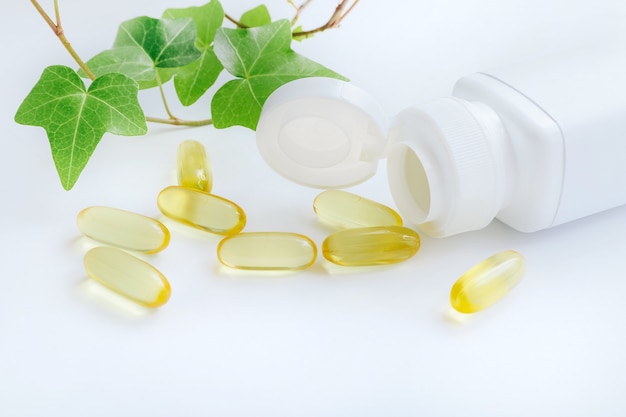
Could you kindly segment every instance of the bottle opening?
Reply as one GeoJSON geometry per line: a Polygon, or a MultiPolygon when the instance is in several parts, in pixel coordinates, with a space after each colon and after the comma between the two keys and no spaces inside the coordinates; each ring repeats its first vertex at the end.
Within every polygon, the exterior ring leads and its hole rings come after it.
{"type": "Polygon", "coordinates": [[[407,187],[415,203],[421,212],[420,214],[425,218],[430,210],[431,199],[430,198],[430,189],[426,173],[421,161],[414,151],[409,148],[407,148],[404,159],[404,170],[406,179],[407,187]]]}
{"type": "Polygon", "coordinates": [[[428,176],[422,160],[411,147],[401,144],[396,144],[390,152],[388,159],[388,175],[392,193],[399,210],[412,222],[419,224],[426,222],[432,210],[431,191],[428,176]]]}
{"type": "Polygon", "coordinates": [[[417,107],[407,109],[399,114],[391,134],[393,144],[389,153],[388,164],[388,177],[392,194],[398,208],[407,219],[417,224],[422,231],[430,236],[441,237],[485,227],[495,216],[501,208],[502,192],[499,184],[506,172],[499,168],[503,164],[501,151],[506,135],[497,115],[487,105],[451,97],[434,100],[417,107]]]}

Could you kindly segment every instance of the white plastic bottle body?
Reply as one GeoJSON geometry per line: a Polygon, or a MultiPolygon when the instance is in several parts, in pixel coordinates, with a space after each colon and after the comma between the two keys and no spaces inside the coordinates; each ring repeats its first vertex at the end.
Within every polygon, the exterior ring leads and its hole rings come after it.
{"type": "MultiPolygon", "coordinates": [[[[535,178],[528,173],[539,165],[544,173],[543,182],[562,178],[558,200],[553,220],[549,223],[538,222],[530,231],[560,224],[621,205],[626,204],[626,50],[616,46],[602,48],[594,48],[548,58],[541,61],[501,70],[494,70],[484,75],[515,90],[542,109],[554,122],[561,132],[563,143],[563,154],[553,153],[547,158],[538,151],[546,147],[539,146],[533,153],[533,160],[527,160],[523,154],[523,148],[529,149],[536,138],[521,131],[511,131],[510,137],[518,155],[517,199],[497,217],[518,229],[527,230],[524,220],[523,202],[531,192],[535,204],[546,201],[545,210],[552,210],[554,195],[538,195],[532,190],[538,190],[535,178]]],[[[454,96],[481,101],[501,108],[487,89],[481,95],[472,79],[458,81],[453,92],[454,96]]],[[[496,112],[502,115],[504,126],[513,128],[515,122],[506,108],[496,112]]]]}
{"type": "Polygon", "coordinates": [[[495,217],[517,230],[532,232],[573,220],[626,203],[626,49],[610,46],[555,56],[528,64],[467,76],[456,82],[451,99],[441,99],[403,111],[398,117],[392,136],[394,144],[389,154],[388,169],[391,190],[401,212],[432,236],[445,236],[484,227],[495,217]],[[438,108],[441,104],[445,108],[457,106],[462,118],[447,109],[443,114],[438,108]],[[476,140],[467,132],[476,129],[476,140]],[[410,167],[415,161],[419,167],[410,167]]]}

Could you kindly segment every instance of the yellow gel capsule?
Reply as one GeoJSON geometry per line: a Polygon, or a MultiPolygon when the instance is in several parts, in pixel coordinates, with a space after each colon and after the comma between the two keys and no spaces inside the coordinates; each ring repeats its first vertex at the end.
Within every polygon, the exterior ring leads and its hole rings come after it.
{"type": "Polygon", "coordinates": [[[246,224],[246,217],[244,211],[236,204],[224,198],[194,189],[178,186],[171,186],[164,189],[159,193],[157,202],[160,210],[167,217],[198,229],[221,235],[232,235],[240,232],[246,224]]]}
{"type": "Polygon", "coordinates": [[[193,140],[186,140],[179,145],[177,153],[177,165],[178,183],[182,186],[201,190],[206,192],[210,192],[212,188],[212,176],[209,163],[206,154],[204,146],[200,142],[193,140]]]}
{"type": "Polygon", "coordinates": [[[349,192],[338,190],[328,190],[319,194],[314,201],[314,210],[322,221],[336,228],[349,228],[383,226],[402,226],[403,222],[401,216],[394,210],[389,207],[374,201],[349,192]]]}
{"type": "Polygon", "coordinates": [[[519,283],[525,273],[525,261],[523,256],[513,250],[509,250],[497,254],[490,257],[473,267],[460,277],[453,286],[450,295],[450,301],[453,308],[462,313],[474,313],[482,310],[494,304],[504,296],[519,283]]]}
{"type": "Polygon", "coordinates": [[[85,236],[101,242],[122,248],[147,253],[155,253],[161,251],[169,244],[170,238],[169,230],[160,222],[152,218],[135,213],[105,206],[94,206],[82,210],[77,217],[77,225],[79,229],[85,236]]]}
{"type": "Polygon", "coordinates": [[[365,266],[391,264],[404,261],[415,255],[420,247],[420,238],[416,231],[409,228],[400,226],[378,226],[376,227],[354,228],[337,231],[326,238],[322,245],[323,256],[329,261],[342,266],[365,266]]]}
{"type": "Polygon", "coordinates": [[[165,304],[171,296],[171,288],[169,283],[162,273],[146,262],[120,249],[109,247],[97,247],[88,251],[84,258],[85,269],[91,278],[119,294],[147,307],[155,308],[165,304]]]}
{"type": "Polygon", "coordinates": [[[218,246],[217,252],[219,261],[224,265],[233,268],[247,270],[299,270],[307,268],[313,264],[317,255],[317,248],[314,242],[306,236],[294,233],[278,232],[254,232],[252,233],[243,233],[228,237],[222,240],[218,246]]]}

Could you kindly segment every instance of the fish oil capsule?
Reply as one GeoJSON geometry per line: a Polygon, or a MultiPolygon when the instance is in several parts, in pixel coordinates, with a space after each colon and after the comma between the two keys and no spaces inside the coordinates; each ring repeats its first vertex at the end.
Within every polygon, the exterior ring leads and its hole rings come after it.
{"type": "Polygon", "coordinates": [[[323,222],[340,229],[347,228],[385,226],[402,226],[403,222],[401,217],[396,211],[389,207],[369,199],[357,195],[352,193],[340,190],[328,190],[321,193],[315,198],[313,207],[318,216],[323,222]]]}
{"type": "Polygon", "coordinates": [[[498,301],[520,282],[525,272],[525,261],[522,255],[512,250],[508,250],[489,257],[469,270],[458,279],[451,289],[450,301],[453,308],[462,313],[475,313],[492,305],[498,301]]]}
{"type": "Polygon", "coordinates": [[[230,200],[198,190],[179,186],[171,186],[162,190],[158,196],[158,207],[165,216],[198,229],[221,235],[232,235],[240,232],[246,224],[246,217],[244,211],[236,204],[230,200]]]}
{"type": "Polygon", "coordinates": [[[219,261],[224,265],[233,268],[247,270],[299,270],[307,268],[313,264],[317,255],[317,247],[311,239],[301,234],[282,232],[253,232],[234,235],[222,240],[218,246],[217,252],[219,261]]]}
{"type": "Polygon", "coordinates": [[[202,190],[200,191],[210,192],[212,188],[212,174],[204,146],[199,142],[195,140],[186,140],[179,145],[177,153],[177,164],[178,184],[182,186],[202,190]]]}
{"type": "Polygon", "coordinates": [[[170,238],[169,230],[160,222],[152,218],[135,213],[105,206],[92,206],[81,211],[77,217],[77,226],[84,235],[100,242],[126,249],[147,253],[155,253],[161,251],[169,244],[170,238]]]}
{"type": "Polygon", "coordinates": [[[155,308],[165,304],[171,296],[171,288],[169,283],[162,273],[146,262],[120,249],[102,246],[94,248],[88,251],[84,258],[85,269],[91,278],[119,294],[147,307],[155,308]]]}
{"type": "Polygon", "coordinates": [[[326,238],[322,245],[323,256],[329,261],[342,266],[365,266],[391,264],[405,261],[416,254],[420,246],[420,238],[416,231],[409,228],[400,226],[375,226],[377,227],[354,228],[337,231],[326,238]]]}

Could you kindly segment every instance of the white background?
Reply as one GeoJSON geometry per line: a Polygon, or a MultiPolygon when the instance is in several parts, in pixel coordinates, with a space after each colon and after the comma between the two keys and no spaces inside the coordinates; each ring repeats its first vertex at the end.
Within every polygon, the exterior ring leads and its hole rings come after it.
{"type": "MultiPolygon", "coordinates": [[[[213,165],[214,192],[240,204],[248,214],[247,231],[285,230],[307,234],[319,244],[330,231],[318,223],[310,206],[318,191],[290,183],[265,166],[256,150],[253,132],[243,129],[184,129],[151,125],[149,135],[135,139],[105,135],[75,188],[66,193],[59,184],[43,129],[14,124],[13,114],[47,65],[74,63],[27,0],[1,2],[2,73],[0,95],[1,254],[0,271],[0,416],[12,417],[41,416],[259,417],[358,416],[626,416],[626,306],[626,208],[619,208],[543,232],[524,235],[496,222],[484,230],[439,240],[423,237],[422,248],[413,259],[397,266],[365,269],[333,267],[322,258],[307,272],[277,276],[234,272],[220,267],[215,255],[218,238],[199,234],[164,220],[173,233],[169,248],[148,260],[168,277],[174,290],[170,302],[157,311],[145,311],[110,295],[88,280],[81,261],[85,251],[94,244],[80,237],[74,221],[79,210],[92,205],[108,205],[161,218],[155,201],[159,190],[175,182],[175,153],[179,142],[192,137],[205,144],[213,165]],[[527,258],[528,270],[523,282],[498,305],[465,319],[451,313],[447,302],[451,285],[465,270],[492,254],[515,248],[527,258]]],[[[624,0],[500,0],[384,1],[363,0],[341,27],[294,46],[297,51],[345,75],[380,100],[390,115],[413,103],[448,94],[455,80],[464,74],[585,44],[625,37],[626,13],[624,0]]],[[[66,34],[84,59],[112,45],[119,22],[141,15],[159,17],[164,9],[203,4],[169,0],[101,1],[65,0],[61,4],[66,34]]],[[[351,190],[391,205],[383,162],[376,177],[351,190]]],[[[336,3],[330,0],[316,0],[301,21],[308,28],[323,22],[336,3]]],[[[174,111],[183,118],[198,119],[209,116],[209,99],[187,109],[173,104],[174,111]]],[[[140,96],[149,116],[164,115],[157,94],[150,92],[140,96]]],[[[236,16],[258,3],[252,0],[224,1],[225,10],[236,16]]],[[[282,0],[266,2],[275,17],[291,17],[290,7],[282,0]]],[[[52,0],[43,3],[51,11],[52,0]]]]}

